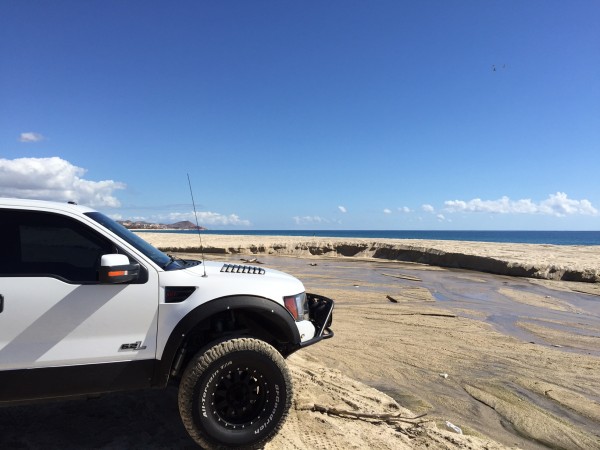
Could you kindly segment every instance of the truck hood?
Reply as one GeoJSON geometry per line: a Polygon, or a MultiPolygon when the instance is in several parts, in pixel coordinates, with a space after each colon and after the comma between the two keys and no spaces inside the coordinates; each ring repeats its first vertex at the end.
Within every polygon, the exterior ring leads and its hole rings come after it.
{"type": "Polygon", "coordinates": [[[202,302],[212,299],[228,296],[239,295],[253,295],[268,298],[283,305],[283,297],[298,294],[305,291],[303,284],[296,278],[286,273],[265,266],[246,264],[242,265],[219,262],[205,261],[205,263],[186,269],[164,272],[160,274],[161,286],[194,286],[198,288],[193,295],[195,301],[202,302]]]}

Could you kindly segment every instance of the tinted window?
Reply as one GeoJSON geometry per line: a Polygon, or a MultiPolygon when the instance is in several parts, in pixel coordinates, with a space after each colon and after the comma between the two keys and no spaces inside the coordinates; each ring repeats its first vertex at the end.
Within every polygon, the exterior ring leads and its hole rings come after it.
{"type": "Polygon", "coordinates": [[[111,242],[79,222],[61,215],[39,212],[0,210],[0,245],[3,255],[0,265],[0,275],[56,276],[72,282],[96,282],[100,259],[103,254],[117,253],[117,249],[111,242]]]}

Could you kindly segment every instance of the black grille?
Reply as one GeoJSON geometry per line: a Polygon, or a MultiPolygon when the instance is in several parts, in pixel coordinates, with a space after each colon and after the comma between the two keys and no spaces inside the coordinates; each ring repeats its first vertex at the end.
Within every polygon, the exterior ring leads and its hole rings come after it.
{"type": "Polygon", "coordinates": [[[243,273],[263,275],[265,274],[265,269],[253,266],[239,265],[229,264],[225,264],[220,271],[228,273],[243,273]]]}

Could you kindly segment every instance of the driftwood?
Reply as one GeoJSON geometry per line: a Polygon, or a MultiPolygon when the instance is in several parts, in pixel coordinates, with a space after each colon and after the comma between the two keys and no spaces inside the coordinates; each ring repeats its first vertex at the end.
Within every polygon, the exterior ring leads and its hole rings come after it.
{"type": "Polygon", "coordinates": [[[411,275],[401,274],[393,274],[381,273],[381,275],[400,279],[404,279],[412,281],[421,281],[423,280],[419,278],[411,275]]]}
{"type": "Polygon", "coordinates": [[[399,314],[402,315],[415,315],[424,316],[441,317],[454,318],[458,317],[458,316],[454,314],[438,313],[406,313],[404,314],[399,314]]]}
{"type": "Polygon", "coordinates": [[[394,303],[398,303],[398,300],[389,295],[386,295],[386,297],[390,302],[394,303]]]}
{"type": "Polygon", "coordinates": [[[399,414],[370,414],[338,409],[336,408],[330,408],[317,404],[313,404],[299,409],[313,411],[344,418],[369,421],[378,422],[384,422],[392,425],[399,422],[406,423],[417,426],[429,421],[427,420],[420,420],[428,414],[419,415],[414,417],[403,417],[399,414]]]}
{"type": "Polygon", "coordinates": [[[581,289],[571,288],[571,291],[579,293],[581,293],[593,296],[600,296],[600,293],[591,292],[581,289]]]}
{"type": "Polygon", "coordinates": [[[241,261],[247,263],[262,264],[264,263],[260,262],[257,258],[246,259],[242,258],[241,261]]]}

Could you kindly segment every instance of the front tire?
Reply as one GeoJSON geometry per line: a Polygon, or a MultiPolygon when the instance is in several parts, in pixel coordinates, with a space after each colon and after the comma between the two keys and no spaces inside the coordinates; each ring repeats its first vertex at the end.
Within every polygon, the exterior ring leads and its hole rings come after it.
{"type": "Polygon", "coordinates": [[[290,408],[292,397],[292,383],[289,371],[283,358],[272,346],[261,340],[250,338],[238,338],[221,342],[204,351],[199,352],[189,363],[183,375],[179,389],[178,400],[180,413],[183,423],[191,437],[201,446],[207,448],[259,448],[275,436],[283,424],[290,408]]]}

